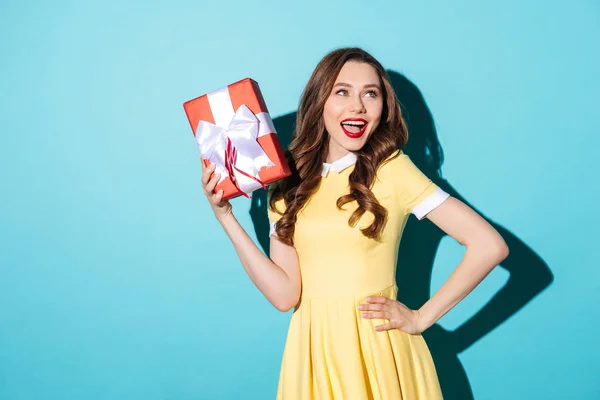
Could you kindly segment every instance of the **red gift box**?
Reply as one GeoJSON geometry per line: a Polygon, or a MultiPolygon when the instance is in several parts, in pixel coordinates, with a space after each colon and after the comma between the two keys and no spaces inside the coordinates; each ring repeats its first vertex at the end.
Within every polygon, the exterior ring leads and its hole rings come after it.
{"type": "Polygon", "coordinates": [[[291,175],[285,156],[257,82],[247,78],[215,91],[186,102],[183,105],[196,140],[199,144],[202,161],[206,167],[211,161],[217,165],[217,172],[221,172],[221,181],[215,186],[215,191],[224,190],[223,199],[225,200],[244,195],[249,198],[249,192],[291,175]]]}

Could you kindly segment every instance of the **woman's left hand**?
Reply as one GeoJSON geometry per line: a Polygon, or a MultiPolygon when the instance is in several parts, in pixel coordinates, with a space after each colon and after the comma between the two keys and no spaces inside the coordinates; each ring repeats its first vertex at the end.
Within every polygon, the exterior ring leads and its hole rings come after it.
{"type": "Polygon", "coordinates": [[[420,334],[425,330],[421,325],[420,315],[418,311],[410,309],[400,302],[381,296],[371,296],[366,298],[367,304],[359,304],[358,309],[362,311],[362,317],[369,319],[386,319],[390,321],[385,324],[376,326],[374,330],[381,331],[394,329],[398,329],[410,334],[420,334]]]}

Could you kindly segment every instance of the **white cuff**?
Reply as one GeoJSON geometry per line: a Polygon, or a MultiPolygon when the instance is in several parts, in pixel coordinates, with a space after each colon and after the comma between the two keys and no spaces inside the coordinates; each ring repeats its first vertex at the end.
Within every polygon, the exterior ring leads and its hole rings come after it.
{"type": "Polygon", "coordinates": [[[275,228],[276,222],[272,223],[270,225],[269,237],[274,236],[272,237],[277,237],[275,228]]]}
{"type": "Polygon", "coordinates": [[[440,187],[436,191],[422,201],[412,209],[412,213],[420,220],[421,220],[430,212],[436,208],[444,202],[450,195],[444,191],[440,187]]]}

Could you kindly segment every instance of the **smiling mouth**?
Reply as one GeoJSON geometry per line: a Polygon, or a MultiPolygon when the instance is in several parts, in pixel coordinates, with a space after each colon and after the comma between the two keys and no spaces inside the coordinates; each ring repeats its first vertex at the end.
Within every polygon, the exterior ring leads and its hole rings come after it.
{"type": "Polygon", "coordinates": [[[367,121],[363,119],[344,119],[340,124],[344,132],[348,137],[353,138],[358,138],[362,136],[365,132],[368,125],[367,121]]]}

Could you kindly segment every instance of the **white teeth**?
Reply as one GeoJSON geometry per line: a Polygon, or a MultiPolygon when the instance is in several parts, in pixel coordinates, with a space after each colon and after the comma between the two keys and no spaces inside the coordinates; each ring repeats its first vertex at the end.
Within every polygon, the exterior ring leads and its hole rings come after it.
{"type": "Polygon", "coordinates": [[[343,125],[363,126],[366,124],[364,122],[354,121],[345,121],[347,122],[342,122],[343,125]]]}

